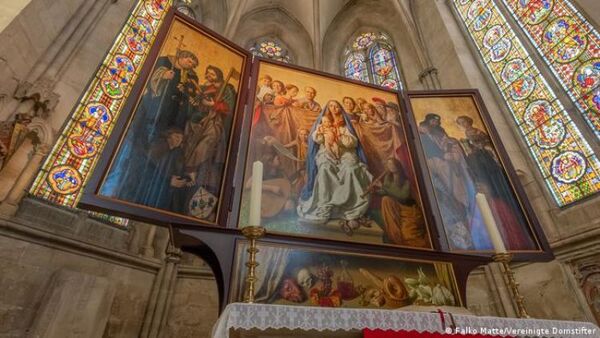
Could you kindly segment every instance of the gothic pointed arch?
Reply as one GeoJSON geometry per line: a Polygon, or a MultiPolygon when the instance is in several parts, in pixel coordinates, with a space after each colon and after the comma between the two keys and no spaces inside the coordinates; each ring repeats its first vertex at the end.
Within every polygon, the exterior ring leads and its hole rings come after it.
{"type": "Polygon", "coordinates": [[[346,60],[345,51],[350,41],[362,33],[370,32],[379,33],[384,32],[388,38],[387,45],[393,47],[397,57],[398,76],[407,88],[422,88],[419,79],[419,75],[425,65],[422,48],[418,45],[415,31],[409,20],[399,19],[400,18],[409,18],[410,15],[403,6],[390,5],[389,3],[375,2],[363,0],[350,1],[342,8],[331,22],[324,30],[322,49],[322,62],[324,70],[333,73],[343,74],[344,67],[340,67],[346,60]]]}
{"type": "Polygon", "coordinates": [[[398,66],[398,59],[395,46],[392,43],[387,33],[369,31],[363,32],[359,32],[352,36],[344,51],[342,63],[344,76],[350,78],[383,86],[387,88],[399,90],[403,87],[398,66]]]}
{"type": "Polygon", "coordinates": [[[201,0],[176,0],[173,5],[177,10],[217,32],[223,32],[225,28],[229,14],[229,10],[227,5],[227,1],[201,0]]]}
{"type": "Polygon", "coordinates": [[[258,8],[247,13],[241,18],[233,38],[236,43],[249,48],[258,43],[269,40],[285,48],[290,61],[301,66],[310,67],[314,67],[313,52],[313,45],[311,37],[299,20],[296,18],[284,8],[277,6],[258,8]]]}

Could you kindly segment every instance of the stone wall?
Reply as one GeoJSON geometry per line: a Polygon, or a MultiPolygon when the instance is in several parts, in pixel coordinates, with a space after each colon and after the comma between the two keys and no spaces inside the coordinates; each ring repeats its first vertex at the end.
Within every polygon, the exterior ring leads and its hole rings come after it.
{"type": "MultiPolygon", "coordinates": [[[[150,303],[155,303],[159,297],[156,285],[160,282],[160,271],[165,264],[163,236],[157,235],[152,242],[156,254],[144,255],[149,225],[134,224],[128,229],[123,229],[88,218],[85,213],[59,209],[34,200],[26,200],[21,206],[19,214],[11,219],[0,219],[0,269],[3,275],[0,282],[0,337],[24,337],[28,334],[37,337],[138,337],[143,327],[151,327],[158,318],[147,312],[150,303]],[[138,229],[137,235],[131,229],[138,229]]],[[[166,290],[172,297],[172,301],[155,306],[153,313],[161,313],[165,321],[157,324],[157,332],[167,337],[203,337],[208,335],[218,313],[218,294],[212,272],[197,258],[184,256],[183,262],[177,268],[176,283],[166,290]]]]}

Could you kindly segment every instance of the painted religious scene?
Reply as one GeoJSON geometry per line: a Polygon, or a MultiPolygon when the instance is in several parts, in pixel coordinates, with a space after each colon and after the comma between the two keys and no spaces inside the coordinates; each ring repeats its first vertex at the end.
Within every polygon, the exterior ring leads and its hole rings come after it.
{"type": "Polygon", "coordinates": [[[251,163],[261,161],[264,166],[261,219],[267,231],[302,236],[377,244],[385,244],[428,249],[432,248],[429,233],[404,131],[400,118],[398,96],[394,93],[306,72],[261,62],[259,71],[244,181],[239,226],[247,225],[251,182],[251,163]]]}
{"type": "Polygon", "coordinates": [[[493,249],[483,218],[481,210],[476,201],[476,195],[481,193],[485,196],[506,248],[511,251],[523,251],[534,250],[538,248],[527,218],[508,178],[501,160],[473,96],[436,96],[414,97],[409,96],[409,103],[417,125],[420,142],[424,154],[436,201],[449,245],[452,250],[467,250],[484,251],[493,249]]]}
{"type": "Polygon", "coordinates": [[[209,36],[176,18],[172,24],[146,82],[145,86],[111,166],[99,190],[100,195],[131,203],[161,210],[214,223],[218,211],[227,160],[231,142],[231,134],[240,88],[240,79],[245,59],[243,55],[223,45],[209,36]]]}
{"type": "MultiPolygon", "coordinates": [[[[347,254],[285,245],[270,244],[262,242],[258,244],[257,262],[261,262],[256,271],[257,276],[255,299],[257,303],[332,307],[393,309],[411,305],[462,306],[456,285],[453,269],[451,263],[419,261],[368,255],[347,254]]],[[[247,242],[240,242],[237,247],[235,269],[238,275],[233,277],[236,284],[232,289],[234,293],[232,301],[242,301],[244,297],[244,282],[247,270],[243,265],[248,259],[247,242]]]]}

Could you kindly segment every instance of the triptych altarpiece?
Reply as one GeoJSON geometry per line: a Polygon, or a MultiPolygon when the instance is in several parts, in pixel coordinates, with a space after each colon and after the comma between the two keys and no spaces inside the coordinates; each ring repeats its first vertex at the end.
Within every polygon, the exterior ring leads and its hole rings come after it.
{"type": "Polygon", "coordinates": [[[80,207],[172,227],[176,244],[203,257],[211,265],[217,278],[222,303],[242,300],[247,244],[238,229],[248,224],[253,161],[261,161],[264,166],[261,218],[268,235],[259,242],[257,300],[268,303],[331,306],[396,308],[408,305],[464,305],[467,274],[477,266],[489,262],[493,248],[474,195],[484,193],[506,246],[519,260],[546,260],[551,258],[546,241],[476,90],[413,92],[402,93],[308,69],[257,58],[226,39],[172,11],[166,17],[81,198],[80,207]]]}

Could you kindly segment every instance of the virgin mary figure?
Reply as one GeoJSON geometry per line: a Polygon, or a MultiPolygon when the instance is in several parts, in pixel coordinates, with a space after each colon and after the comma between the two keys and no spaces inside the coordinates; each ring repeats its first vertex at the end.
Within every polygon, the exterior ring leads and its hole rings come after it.
{"type": "Polygon", "coordinates": [[[331,219],[342,219],[342,228],[348,235],[352,235],[352,230],[359,228],[361,224],[365,223],[363,217],[368,210],[370,194],[368,190],[373,178],[372,174],[368,171],[366,157],[349,117],[338,101],[330,100],[324,107],[310,131],[306,164],[307,182],[302,190],[297,209],[297,213],[303,221],[315,224],[324,224],[331,219]]]}

